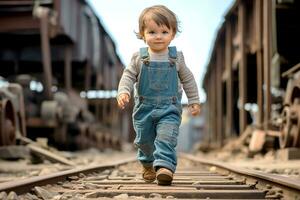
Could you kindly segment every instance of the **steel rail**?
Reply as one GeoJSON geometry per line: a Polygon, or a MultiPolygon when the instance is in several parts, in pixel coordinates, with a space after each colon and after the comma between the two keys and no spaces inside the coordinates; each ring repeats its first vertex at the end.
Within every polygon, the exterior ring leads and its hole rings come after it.
{"type": "Polygon", "coordinates": [[[187,154],[183,153],[179,155],[183,157],[184,158],[189,159],[196,162],[199,162],[206,165],[215,166],[224,170],[224,169],[242,176],[246,176],[247,177],[256,179],[258,181],[262,181],[265,183],[263,184],[268,184],[276,186],[282,189],[286,189],[291,190],[295,192],[300,194],[300,181],[295,179],[278,175],[265,173],[266,172],[261,172],[256,170],[248,169],[239,167],[239,168],[235,167],[231,165],[222,163],[217,161],[210,161],[206,160],[187,154]]]}
{"type": "Polygon", "coordinates": [[[33,187],[56,183],[60,181],[64,181],[68,179],[68,177],[78,175],[82,173],[82,174],[86,174],[97,171],[114,168],[118,167],[118,166],[126,163],[135,162],[137,158],[133,157],[135,158],[127,158],[120,161],[108,163],[109,164],[104,164],[92,166],[76,169],[74,169],[58,172],[46,175],[18,180],[8,181],[10,182],[5,182],[0,184],[0,192],[4,191],[7,192],[13,191],[17,194],[22,194],[30,191],[33,187]]]}

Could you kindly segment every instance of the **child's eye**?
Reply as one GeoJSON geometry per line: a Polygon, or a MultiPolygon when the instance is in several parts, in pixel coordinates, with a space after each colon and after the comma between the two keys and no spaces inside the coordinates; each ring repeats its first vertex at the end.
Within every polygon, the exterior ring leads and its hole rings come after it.
{"type": "Polygon", "coordinates": [[[152,31],[147,32],[150,34],[154,34],[156,32],[152,31]]]}
{"type": "Polygon", "coordinates": [[[167,31],[163,31],[163,34],[168,34],[170,32],[167,31]]]}

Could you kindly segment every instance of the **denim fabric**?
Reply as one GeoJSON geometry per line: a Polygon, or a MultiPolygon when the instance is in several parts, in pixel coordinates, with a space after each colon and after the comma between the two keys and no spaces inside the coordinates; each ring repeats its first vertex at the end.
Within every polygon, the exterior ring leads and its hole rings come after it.
{"type": "Polygon", "coordinates": [[[137,94],[135,98],[135,104],[133,112],[133,120],[135,132],[136,132],[135,145],[138,149],[137,156],[139,161],[146,166],[152,165],[155,167],[165,167],[175,172],[177,161],[176,152],[175,148],[177,144],[177,139],[181,117],[182,110],[181,105],[181,97],[178,91],[178,77],[175,62],[171,62],[176,58],[176,47],[169,47],[169,55],[170,61],[166,62],[157,62],[149,61],[149,56],[147,48],[140,49],[140,52],[143,63],[142,64],[140,77],[137,94]]]}

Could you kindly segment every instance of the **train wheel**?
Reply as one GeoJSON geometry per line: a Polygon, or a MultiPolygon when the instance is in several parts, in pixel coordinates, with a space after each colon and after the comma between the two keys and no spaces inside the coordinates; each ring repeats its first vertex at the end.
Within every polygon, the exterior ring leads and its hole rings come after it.
{"type": "Polygon", "coordinates": [[[283,124],[282,122],[281,131],[281,135],[279,139],[280,145],[281,148],[294,147],[300,147],[300,109],[299,98],[295,98],[293,102],[292,106],[288,106],[284,107],[282,114],[283,124]]]}
{"type": "Polygon", "coordinates": [[[292,112],[291,113],[292,128],[291,129],[292,143],[292,147],[300,147],[300,105],[294,102],[294,103],[291,109],[292,112]]]}
{"type": "Polygon", "coordinates": [[[16,131],[15,125],[16,121],[15,117],[14,110],[13,106],[10,100],[4,99],[2,99],[0,105],[0,146],[3,146],[16,144],[16,131]]]}
{"type": "Polygon", "coordinates": [[[289,106],[285,106],[282,113],[282,117],[283,121],[281,127],[281,134],[279,138],[280,147],[283,148],[290,147],[292,142],[291,131],[292,126],[291,121],[290,115],[291,115],[290,107],[289,106]]]}

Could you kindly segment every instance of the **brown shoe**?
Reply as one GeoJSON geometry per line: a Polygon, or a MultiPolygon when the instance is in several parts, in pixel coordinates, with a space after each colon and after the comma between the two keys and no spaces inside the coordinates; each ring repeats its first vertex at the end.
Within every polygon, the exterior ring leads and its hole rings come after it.
{"type": "Polygon", "coordinates": [[[145,182],[150,183],[154,181],[155,181],[156,177],[156,173],[152,166],[143,166],[142,174],[142,178],[143,178],[145,182]]]}
{"type": "Polygon", "coordinates": [[[171,185],[173,178],[173,172],[166,168],[159,168],[157,172],[156,173],[157,184],[160,185],[171,185]]]}

